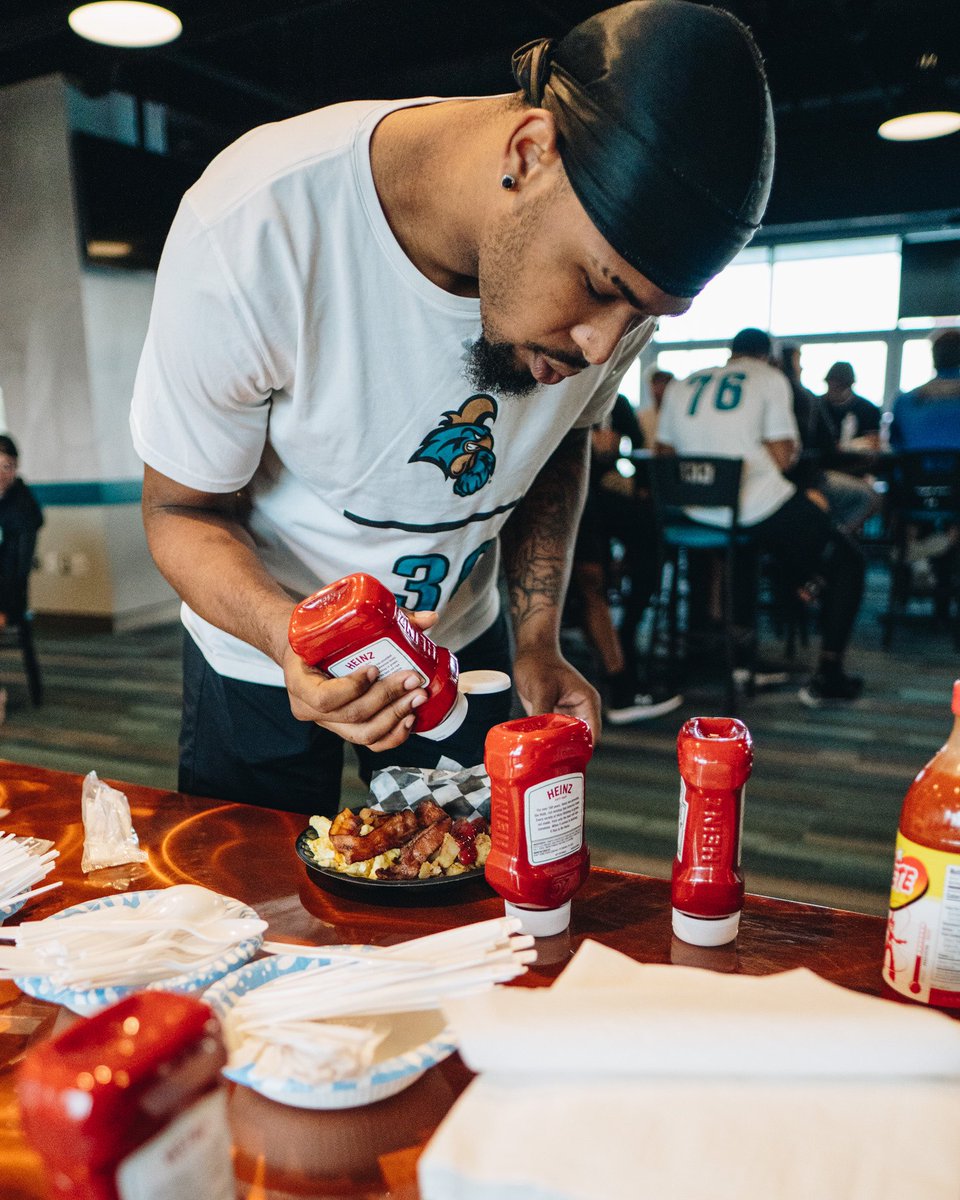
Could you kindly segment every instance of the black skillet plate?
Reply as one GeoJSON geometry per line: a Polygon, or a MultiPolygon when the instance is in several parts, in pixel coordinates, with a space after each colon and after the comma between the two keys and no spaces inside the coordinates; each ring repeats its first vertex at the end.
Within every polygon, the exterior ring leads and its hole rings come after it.
{"type": "Polygon", "coordinates": [[[399,906],[429,906],[463,903],[493,895],[492,890],[486,882],[482,868],[451,876],[437,876],[421,880],[378,880],[349,875],[317,864],[310,854],[307,842],[316,837],[316,831],[309,827],[300,833],[295,844],[296,853],[304,864],[309,878],[320,887],[334,895],[350,900],[382,905],[399,906]]]}

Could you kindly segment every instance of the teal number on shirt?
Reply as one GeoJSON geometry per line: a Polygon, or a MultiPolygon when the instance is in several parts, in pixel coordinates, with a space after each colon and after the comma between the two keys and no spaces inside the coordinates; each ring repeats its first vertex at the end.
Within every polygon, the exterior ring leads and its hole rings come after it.
{"type": "MultiPolygon", "coordinates": [[[[746,375],[742,372],[727,372],[717,378],[717,386],[713,393],[713,406],[718,411],[730,411],[738,407],[742,398],[742,386],[746,375]]],[[[713,378],[712,374],[694,375],[686,383],[693,388],[688,411],[689,416],[695,416],[700,401],[713,378]]]]}
{"type": "Polygon", "coordinates": [[[441,594],[441,585],[449,571],[449,560],[443,555],[432,554],[421,556],[410,555],[399,558],[393,566],[393,573],[405,579],[405,593],[395,594],[398,605],[412,611],[435,611],[439,606],[441,594]],[[409,602],[412,595],[413,603],[409,602]]]}
{"type": "Polygon", "coordinates": [[[488,539],[470,553],[464,562],[458,579],[451,595],[451,599],[466,580],[483,555],[496,544],[496,539],[488,539]]]}
{"type": "MultiPolygon", "coordinates": [[[[434,611],[439,608],[442,592],[442,585],[450,570],[450,562],[444,555],[430,554],[421,556],[409,555],[398,558],[393,567],[393,573],[404,579],[404,592],[394,594],[398,604],[409,611],[434,611]]],[[[463,563],[459,576],[451,594],[451,598],[466,580],[482,557],[496,544],[496,539],[488,539],[470,553],[463,563]]]]}

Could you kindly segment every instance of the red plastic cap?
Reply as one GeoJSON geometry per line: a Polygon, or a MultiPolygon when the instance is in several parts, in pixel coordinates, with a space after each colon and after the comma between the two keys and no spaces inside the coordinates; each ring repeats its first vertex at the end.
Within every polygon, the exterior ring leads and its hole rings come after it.
{"type": "Polygon", "coordinates": [[[956,680],[953,685],[951,709],[953,714],[960,717],[960,680],[956,680]]]}

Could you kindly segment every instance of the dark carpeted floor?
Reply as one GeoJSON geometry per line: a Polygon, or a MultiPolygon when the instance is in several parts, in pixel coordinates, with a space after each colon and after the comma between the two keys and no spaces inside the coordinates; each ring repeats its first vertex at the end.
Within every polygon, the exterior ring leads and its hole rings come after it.
{"type": "MultiPolygon", "coordinates": [[[[951,725],[950,690],[960,671],[948,632],[936,629],[922,607],[898,632],[892,652],[881,650],[879,617],[887,571],[875,564],[849,664],[868,680],[863,700],[843,709],[811,711],[797,700],[797,682],[766,691],[745,703],[741,713],[755,741],[755,767],[746,795],[743,860],[749,890],[871,912],[885,912],[898,814],[904,791],[919,768],[945,740],[951,725]]],[[[7,720],[0,728],[0,757],[11,760],[168,788],[175,787],[180,680],[180,628],[172,626],[125,634],[37,634],[46,695],[42,708],[30,707],[16,649],[0,647],[0,682],[9,692],[7,720]]],[[[676,843],[678,786],[675,752],[677,730],[687,716],[720,713],[723,693],[716,679],[689,685],[682,709],[648,724],[606,729],[588,774],[588,832],[594,863],[667,876],[676,843]]],[[[351,775],[345,801],[352,803],[362,795],[351,775]]],[[[573,656],[585,650],[574,633],[567,646],[573,656]]],[[[777,654],[781,647],[767,636],[763,650],[777,654]]],[[[799,653],[812,659],[813,647],[799,653]]]]}

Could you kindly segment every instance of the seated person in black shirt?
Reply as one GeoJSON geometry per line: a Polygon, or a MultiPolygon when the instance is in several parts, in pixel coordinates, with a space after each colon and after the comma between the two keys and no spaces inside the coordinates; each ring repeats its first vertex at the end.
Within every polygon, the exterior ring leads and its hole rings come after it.
{"type": "Polygon", "coordinates": [[[43,523],[41,510],[29,488],[18,475],[18,450],[12,438],[2,433],[0,437],[0,628],[20,622],[27,607],[27,588],[38,532],[43,523]]]}
{"type": "Polygon", "coordinates": [[[854,443],[858,449],[880,451],[881,412],[877,405],[852,391],[856,379],[853,367],[849,362],[838,361],[831,366],[825,376],[827,390],[823,397],[826,411],[839,447],[843,449],[854,443]]]}

